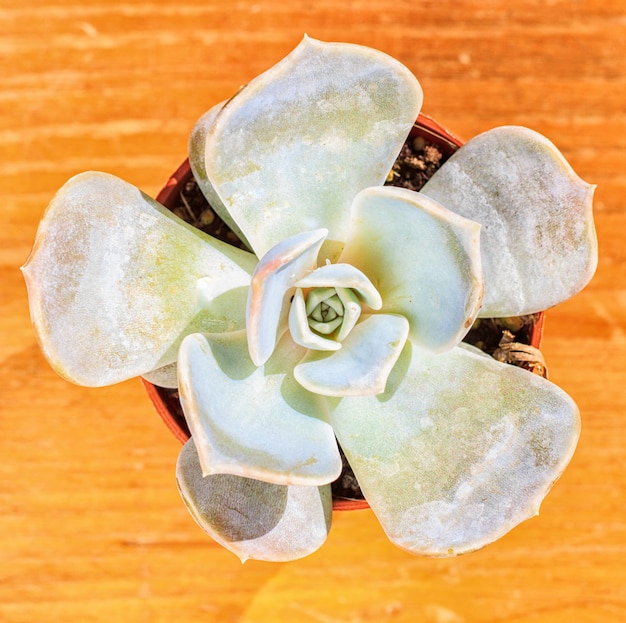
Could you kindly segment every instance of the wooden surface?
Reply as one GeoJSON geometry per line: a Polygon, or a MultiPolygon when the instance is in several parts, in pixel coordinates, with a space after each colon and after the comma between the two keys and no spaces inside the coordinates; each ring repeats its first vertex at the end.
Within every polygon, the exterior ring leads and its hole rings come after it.
{"type": "Polygon", "coordinates": [[[0,373],[0,621],[13,623],[136,622],[345,623],[376,622],[491,623],[626,622],[626,118],[626,3],[622,0],[525,1],[491,0],[160,0],[34,0],[18,3],[0,0],[0,169],[2,177],[0,243],[0,373]],[[417,74],[426,92],[424,110],[465,138],[499,124],[523,124],[541,131],[559,146],[581,177],[598,185],[595,205],[601,252],[598,273],[586,291],[549,313],[544,347],[552,379],[570,393],[581,407],[584,427],[578,450],[569,468],[542,506],[542,513],[485,550],[457,559],[417,559],[389,545],[369,510],[335,515],[330,540],[319,552],[302,561],[276,565],[239,561],[203,535],[183,509],[173,480],[178,445],[152,411],[137,380],[99,390],[73,387],[54,375],[40,355],[29,324],[25,287],[18,269],[28,254],[41,213],[55,190],[71,175],[90,168],[113,172],[154,195],[185,156],[187,131],[201,113],[287,54],[306,32],[317,38],[362,43],[393,54],[417,74]]]}

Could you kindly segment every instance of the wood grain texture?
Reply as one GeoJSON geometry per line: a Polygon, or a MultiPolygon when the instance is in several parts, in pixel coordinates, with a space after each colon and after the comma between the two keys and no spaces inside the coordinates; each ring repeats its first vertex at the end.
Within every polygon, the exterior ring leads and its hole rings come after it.
{"type": "Polygon", "coordinates": [[[624,458],[626,443],[626,9],[623,0],[367,0],[169,0],[157,1],[34,0],[17,3],[0,0],[0,171],[2,176],[0,243],[0,510],[0,621],[13,623],[160,622],[316,623],[407,622],[446,623],[615,623],[626,620],[626,527],[624,458]],[[582,409],[583,433],[573,463],[543,504],[542,514],[482,551],[456,559],[417,559],[390,546],[369,511],[336,514],[329,542],[310,558],[287,564],[241,563],[201,534],[180,503],[173,478],[178,445],[152,411],[137,380],[98,390],[73,387],[54,375],[40,355],[30,327],[25,289],[18,267],[26,260],[43,207],[67,178],[81,170],[100,169],[115,173],[154,195],[185,156],[187,133],[201,113],[287,54],[305,33],[320,39],[363,43],[394,55],[414,71],[426,90],[424,111],[466,138],[497,124],[525,124],[545,134],[559,146],[582,178],[597,184],[596,213],[601,255],[598,273],[587,290],[549,313],[544,348],[552,379],[572,395],[582,409]]]}

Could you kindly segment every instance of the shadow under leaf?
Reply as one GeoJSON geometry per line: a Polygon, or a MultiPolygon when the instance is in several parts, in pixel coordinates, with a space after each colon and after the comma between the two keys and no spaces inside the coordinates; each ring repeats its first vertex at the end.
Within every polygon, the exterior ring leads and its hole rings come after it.
{"type": "Polygon", "coordinates": [[[280,521],[286,510],[288,493],[288,487],[228,474],[219,474],[203,477],[194,442],[190,439],[181,450],[177,471],[178,486],[182,497],[191,514],[199,525],[212,536],[218,536],[232,542],[256,539],[272,531],[280,521]]]}

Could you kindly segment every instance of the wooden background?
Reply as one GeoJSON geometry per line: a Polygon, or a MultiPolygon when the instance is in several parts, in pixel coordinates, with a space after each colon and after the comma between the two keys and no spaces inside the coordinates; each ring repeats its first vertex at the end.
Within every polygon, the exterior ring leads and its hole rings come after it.
{"type": "Polygon", "coordinates": [[[0,1],[0,301],[0,621],[13,623],[136,622],[343,623],[378,622],[488,623],[620,622],[626,620],[626,460],[626,3],[622,0],[237,0],[31,0],[23,2],[0,1]],[[417,559],[389,545],[369,510],[335,515],[330,541],[313,556],[290,564],[245,563],[218,547],[195,526],[179,500],[173,477],[178,445],[154,413],[137,380],[99,390],[73,387],[54,375],[40,355],[29,324],[25,287],[18,269],[28,254],[41,213],[55,190],[71,175],[90,168],[113,172],[154,195],[185,156],[187,133],[201,113],[289,53],[305,32],[319,39],[363,43],[396,56],[417,74],[426,92],[424,110],[465,138],[499,124],[523,124],[544,133],[559,146],[581,177],[598,185],[595,204],[601,255],[598,273],[586,291],[549,313],[544,351],[553,380],[572,395],[581,408],[585,429],[571,466],[542,506],[542,513],[485,550],[456,559],[417,559]]]}

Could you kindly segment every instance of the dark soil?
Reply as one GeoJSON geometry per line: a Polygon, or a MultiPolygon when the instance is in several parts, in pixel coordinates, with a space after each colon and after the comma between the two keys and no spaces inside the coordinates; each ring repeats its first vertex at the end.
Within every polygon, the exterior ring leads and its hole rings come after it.
{"type": "MultiPolygon", "coordinates": [[[[514,354],[530,342],[530,336],[538,315],[511,318],[477,319],[464,341],[503,361],[517,365],[546,376],[545,365],[533,359],[534,355],[541,359],[541,354],[530,346],[530,356],[518,357],[506,354],[498,358],[503,344],[515,344],[514,354]]],[[[421,136],[407,139],[387,179],[387,184],[406,188],[418,191],[448,158],[437,146],[421,136]]],[[[221,240],[242,248],[246,248],[209,205],[193,178],[186,185],[181,193],[179,202],[172,210],[175,214],[192,225],[221,240]]],[[[342,451],[343,471],[338,480],[333,483],[332,489],[334,498],[351,499],[364,499],[357,481],[342,451]]],[[[172,411],[184,421],[177,390],[163,390],[162,394],[172,411]]]]}

